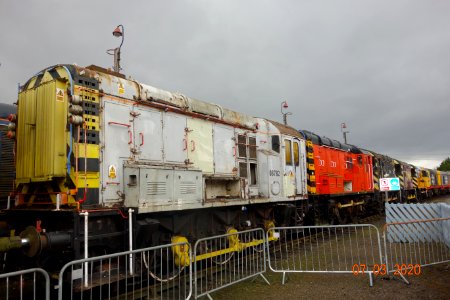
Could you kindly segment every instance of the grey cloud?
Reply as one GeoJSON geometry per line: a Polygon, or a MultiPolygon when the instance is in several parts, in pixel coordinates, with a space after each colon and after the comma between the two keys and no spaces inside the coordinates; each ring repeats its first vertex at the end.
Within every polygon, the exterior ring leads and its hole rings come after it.
{"type": "Polygon", "coordinates": [[[124,72],[137,80],[164,89],[182,92],[192,97],[211,102],[252,115],[281,121],[280,104],[285,99],[290,105],[289,123],[294,127],[308,129],[341,141],[340,122],[346,122],[350,129],[349,142],[405,160],[441,160],[450,155],[450,134],[448,117],[450,113],[450,35],[449,1],[361,1],[357,0],[335,1],[247,1],[238,0],[216,1],[142,1],[124,2],[104,1],[3,1],[0,5],[0,26],[4,29],[0,33],[0,85],[2,102],[12,103],[16,99],[17,83],[22,83],[42,68],[59,63],[95,64],[107,67],[112,65],[111,57],[105,54],[105,50],[116,46],[118,42],[110,33],[118,23],[125,25],[126,34],[122,57],[124,72]]]}

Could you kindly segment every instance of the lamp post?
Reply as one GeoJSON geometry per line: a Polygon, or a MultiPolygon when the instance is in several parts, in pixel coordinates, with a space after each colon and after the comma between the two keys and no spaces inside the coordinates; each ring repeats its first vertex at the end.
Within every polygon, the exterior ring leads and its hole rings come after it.
{"type": "Polygon", "coordinates": [[[281,113],[283,116],[283,121],[284,125],[287,125],[287,117],[288,115],[292,115],[292,113],[290,112],[283,112],[285,111],[283,110],[288,108],[288,103],[285,101],[284,100],[281,104],[281,113]]]}
{"type": "Polygon", "coordinates": [[[350,132],[345,130],[347,127],[345,123],[341,123],[341,131],[343,134],[344,139],[344,143],[347,144],[347,133],[348,133],[350,132]]]}
{"type": "Polygon", "coordinates": [[[122,37],[121,42],[119,46],[113,49],[108,49],[107,52],[109,55],[113,55],[114,57],[114,66],[113,68],[115,72],[120,72],[121,69],[120,64],[120,53],[124,40],[124,26],[120,24],[115,29],[112,33],[115,37],[122,37]]]}

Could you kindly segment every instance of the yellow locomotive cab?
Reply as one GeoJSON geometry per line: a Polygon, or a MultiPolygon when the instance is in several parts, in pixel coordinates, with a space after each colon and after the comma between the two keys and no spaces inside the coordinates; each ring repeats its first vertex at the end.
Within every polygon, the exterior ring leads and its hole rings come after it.
{"type": "Polygon", "coordinates": [[[35,88],[31,88],[19,93],[18,127],[17,134],[17,182],[21,183],[33,181],[48,181],[55,177],[64,177],[66,172],[65,166],[66,156],[66,128],[67,102],[66,83],[61,80],[51,80],[40,84],[35,88]],[[26,105],[22,105],[25,101],[26,105]]]}
{"type": "Polygon", "coordinates": [[[429,171],[425,169],[421,169],[419,173],[418,186],[418,187],[420,190],[424,190],[430,187],[431,186],[431,182],[430,175],[429,171]]]}
{"type": "Polygon", "coordinates": [[[49,204],[49,200],[55,205],[57,192],[63,194],[62,203],[75,205],[77,199],[86,187],[94,188],[99,186],[99,172],[84,172],[83,163],[85,158],[98,160],[99,154],[98,145],[87,144],[83,143],[83,134],[85,127],[80,130],[80,126],[71,126],[71,121],[85,122],[85,126],[88,131],[92,128],[92,122],[99,122],[98,116],[85,116],[85,108],[81,99],[86,103],[90,100],[99,102],[98,97],[90,97],[98,91],[88,89],[74,82],[68,68],[64,66],[55,66],[41,72],[32,78],[20,89],[18,100],[18,105],[16,139],[17,143],[16,162],[16,190],[18,197],[18,204],[32,203],[39,201],[49,204]],[[83,172],[75,172],[80,168],[83,172]],[[73,99],[79,99],[78,103],[73,99]]]}

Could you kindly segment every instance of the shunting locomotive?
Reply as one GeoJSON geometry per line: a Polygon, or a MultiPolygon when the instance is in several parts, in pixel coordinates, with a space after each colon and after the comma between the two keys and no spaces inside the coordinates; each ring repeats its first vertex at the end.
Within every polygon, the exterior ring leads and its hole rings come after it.
{"type": "Polygon", "coordinates": [[[15,182],[8,206],[0,215],[1,232],[0,243],[4,268],[40,266],[50,270],[58,270],[67,261],[104,254],[187,240],[191,242],[203,237],[259,227],[267,229],[273,226],[324,222],[337,223],[354,222],[356,217],[382,209],[384,201],[416,201],[435,193],[448,192],[450,173],[422,169],[358,147],[338,142],[305,130],[298,130],[271,120],[249,116],[217,105],[159,89],[126,77],[122,74],[96,66],[55,65],[40,72],[21,86],[17,103],[17,114],[11,115],[8,136],[14,139],[15,151],[15,182]],[[400,180],[398,192],[382,192],[379,179],[396,176],[400,180]]]}
{"type": "Polygon", "coordinates": [[[86,250],[90,256],[171,242],[176,237],[192,240],[228,231],[232,228],[239,230],[248,228],[290,223],[298,204],[307,201],[307,183],[305,141],[301,134],[293,128],[260,118],[256,118],[180,94],[168,92],[127,78],[122,74],[94,66],[84,68],[73,65],[57,65],[44,70],[26,82],[20,89],[17,115],[14,119],[16,151],[16,175],[14,196],[10,208],[2,212],[3,236],[0,241],[1,251],[9,251],[7,256],[19,259],[26,265],[37,263],[44,266],[58,266],[68,260],[84,257],[86,250]],[[90,236],[86,246],[84,235],[90,236]]]}

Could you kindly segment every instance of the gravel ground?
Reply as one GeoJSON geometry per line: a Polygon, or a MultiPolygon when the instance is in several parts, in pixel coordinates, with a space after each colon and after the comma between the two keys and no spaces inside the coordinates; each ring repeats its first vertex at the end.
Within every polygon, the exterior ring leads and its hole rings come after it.
{"type": "MultiPolygon", "coordinates": [[[[242,282],[211,294],[214,299],[244,299],[248,300],[255,299],[357,299],[363,298],[368,299],[450,299],[450,263],[424,267],[420,275],[406,276],[410,283],[409,286],[397,276],[375,276],[373,288],[369,286],[368,275],[355,276],[351,274],[328,274],[296,273],[288,275],[286,284],[282,285],[282,274],[268,271],[264,275],[272,285],[267,285],[260,277],[242,282]]],[[[432,202],[445,202],[450,204],[450,196],[442,196],[433,199],[432,202]]],[[[374,224],[378,227],[382,227],[384,219],[380,217],[374,224]]]]}

